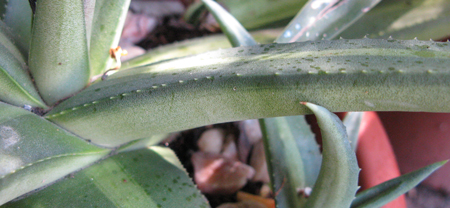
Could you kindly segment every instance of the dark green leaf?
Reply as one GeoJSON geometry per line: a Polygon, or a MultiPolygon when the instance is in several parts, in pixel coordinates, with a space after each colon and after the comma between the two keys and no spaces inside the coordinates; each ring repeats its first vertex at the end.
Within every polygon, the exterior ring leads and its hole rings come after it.
{"type": "Polygon", "coordinates": [[[393,179],[388,181],[366,190],[356,195],[356,197],[352,203],[351,208],[374,208],[381,207],[391,201],[413,188],[435,171],[449,161],[441,161],[415,171],[393,179]]]}

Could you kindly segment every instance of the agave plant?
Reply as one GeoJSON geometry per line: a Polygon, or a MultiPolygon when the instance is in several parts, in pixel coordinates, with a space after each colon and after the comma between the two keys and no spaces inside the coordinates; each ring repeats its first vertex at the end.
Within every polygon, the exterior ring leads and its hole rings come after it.
{"type": "MultiPolygon", "coordinates": [[[[307,173],[293,161],[311,161],[298,150],[274,148],[278,144],[296,146],[293,134],[285,136],[285,127],[302,121],[301,117],[263,119],[260,124],[266,132],[265,141],[269,159],[281,160],[281,166],[271,166],[272,172],[287,171],[291,181],[284,192],[276,197],[279,206],[336,207],[355,207],[378,206],[407,191],[444,163],[440,162],[380,185],[356,196],[358,167],[343,125],[330,111],[414,111],[449,112],[449,83],[450,44],[427,41],[390,39],[324,40],[283,44],[283,39],[293,35],[297,20],[303,18],[302,13],[311,14],[307,5],[274,44],[257,45],[235,19],[223,20],[230,15],[211,1],[204,1],[222,25],[233,46],[243,46],[147,64],[144,56],[123,64],[126,68],[108,76],[104,75],[107,70],[120,68],[120,50],[117,46],[130,0],[38,1],[1,1],[3,20],[0,24],[0,80],[0,137],[0,205],[7,207],[40,206],[59,207],[209,207],[208,203],[189,178],[173,152],[165,147],[156,146],[168,133],[215,123],[255,118],[299,115],[315,113],[324,134],[323,162],[319,173],[307,173]],[[296,194],[294,189],[314,185],[312,195],[307,199],[296,194]]],[[[337,23],[342,30],[378,3],[372,0],[360,5],[349,0],[351,6],[332,9],[344,19],[337,23]]],[[[323,27],[310,27],[323,37],[331,24],[316,22],[323,27]]],[[[274,173],[273,184],[279,184],[279,177],[274,173]]]]}

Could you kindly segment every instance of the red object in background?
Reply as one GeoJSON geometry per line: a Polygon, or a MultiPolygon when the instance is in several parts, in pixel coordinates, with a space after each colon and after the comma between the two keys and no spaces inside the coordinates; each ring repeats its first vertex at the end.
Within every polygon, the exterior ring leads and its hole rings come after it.
{"type": "MultiPolygon", "coordinates": [[[[379,115],[391,140],[392,145],[396,154],[401,172],[404,174],[418,169],[439,161],[450,159],[450,114],[446,113],[424,113],[402,112],[380,112],[379,115]]],[[[428,177],[422,184],[433,187],[435,189],[450,193],[450,163],[448,163],[428,177]]]]}
{"type": "MultiPolygon", "coordinates": [[[[360,168],[362,169],[359,176],[361,189],[362,190],[372,187],[391,179],[400,176],[400,172],[394,152],[384,128],[376,112],[365,112],[363,116],[359,134],[356,154],[360,168]]],[[[406,208],[406,203],[404,194],[393,201],[382,207],[384,208],[406,208]]]]}

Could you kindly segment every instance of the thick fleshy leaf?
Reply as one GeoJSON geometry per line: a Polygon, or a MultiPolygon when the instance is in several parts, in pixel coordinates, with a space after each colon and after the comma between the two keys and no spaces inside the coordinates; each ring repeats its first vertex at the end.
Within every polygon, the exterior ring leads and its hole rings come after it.
{"type": "Polygon", "coordinates": [[[89,60],[84,21],[83,2],[70,0],[40,0],[37,5],[35,17],[33,22],[32,37],[29,59],[29,66],[37,87],[46,103],[50,105],[79,91],[85,87],[89,80],[89,60]]]}
{"type": "Polygon", "coordinates": [[[176,131],[216,123],[257,118],[296,115],[311,113],[298,101],[309,101],[317,103],[335,112],[350,111],[416,111],[449,112],[450,92],[450,43],[445,43],[414,41],[378,40],[363,39],[365,40],[344,40],[262,45],[221,50],[118,72],[98,84],[93,84],[82,92],[58,105],[46,115],[47,118],[80,136],[101,145],[114,146],[133,140],[143,138],[156,134],[176,131]]]}
{"type": "Polygon", "coordinates": [[[320,106],[310,103],[301,103],[308,107],[316,116],[322,135],[322,145],[323,149],[322,154],[323,155],[320,173],[312,191],[312,193],[307,202],[305,207],[311,207],[324,208],[328,207],[332,208],[337,207],[349,207],[351,204],[358,188],[358,175],[360,170],[358,166],[355,153],[352,150],[349,143],[346,132],[345,127],[337,116],[326,109],[320,106]]]}
{"type": "MultiPolygon", "coordinates": [[[[161,47],[151,50],[147,53],[143,55],[127,61],[122,64],[122,69],[126,69],[130,68],[144,65],[164,60],[186,56],[193,55],[210,51],[220,49],[230,48],[231,46],[226,36],[221,34],[222,35],[213,35],[205,37],[187,40],[171,44],[165,45],[161,47]]],[[[265,29],[267,30],[262,30],[251,32],[251,34],[258,43],[270,43],[280,34],[281,30],[279,29],[265,29]]]]}
{"type": "Polygon", "coordinates": [[[182,167],[175,155],[170,149],[161,147],[151,147],[148,149],[143,149],[122,154],[116,155],[77,173],[41,191],[21,200],[7,204],[5,207],[147,207],[151,208],[172,207],[180,207],[205,208],[209,206],[202,194],[195,187],[192,181],[182,167]]]}
{"type": "Polygon", "coordinates": [[[30,76],[28,75],[26,63],[24,58],[17,47],[15,46],[12,33],[4,23],[0,21],[0,96],[0,100],[15,105],[20,106],[29,105],[35,107],[39,107],[46,108],[46,106],[35,89],[30,76]]]}
{"type": "Polygon", "coordinates": [[[344,119],[343,118],[343,123],[346,128],[346,132],[347,132],[351,147],[352,147],[353,151],[356,151],[357,144],[360,128],[361,123],[364,112],[348,112],[344,119]]]}
{"type": "Polygon", "coordinates": [[[321,162],[321,155],[319,147],[315,140],[314,136],[305,120],[302,116],[293,116],[289,117],[282,117],[261,119],[260,122],[266,149],[266,156],[274,192],[278,192],[275,198],[278,207],[301,207],[306,201],[304,195],[298,194],[298,190],[303,190],[308,187],[312,188],[318,176],[321,162]]]}
{"type": "Polygon", "coordinates": [[[117,0],[113,1],[109,0],[96,0],[95,5],[95,10],[92,25],[90,44],[90,51],[91,71],[90,76],[93,76],[101,74],[107,70],[113,68],[114,60],[111,56],[110,51],[111,48],[116,48],[118,45],[121,33],[124,25],[127,12],[130,4],[130,0],[117,0]]]}
{"type": "Polygon", "coordinates": [[[415,171],[393,179],[388,181],[366,190],[356,195],[356,197],[350,206],[353,208],[374,208],[381,207],[401,195],[413,188],[435,171],[449,161],[441,161],[415,171]]]}
{"type": "Polygon", "coordinates": [[[299,42],[311,40],[326,39],[332,39],[358,19],[364,14],[381,1],[382,0],[349,0],[351,1],[334,0],[322,1],[310,0],[289,24],[285,29],[282,34],[275,42],[299,42]]]}
{"type": "Polygon", "coordinates": [[[51,183],[70,173],[88,165],[108,154],[109,150],[102,149],[88,143],[40,117],[23,109],[0,103],[0,199],[0,204],[5,203],[21,195],[51,183]]]}
{"type": "Polygon", "coordinates": [[[438,39],[446,37],[450,35],[450,1],[446,0],[414,0],[408,1],[384,0],[375,7],[340,35],[345,38],[361,38],[367,34],[369,38],[385,38],[392,36],[397,39],[411,39],[416,37],[421,40],[438,39]]]}
{"type": "Polygon", "coordinates": [[[275,1],[271,0],[254,0],[250,1],[236,0],[219,0],[218,2],[224,6],[231,14],[234,17],[247,29],[255,29],[272,24],[276,22],[285,20],[289,21],[302,7],[307,1],[305,0],[279,0],[275,1]]]}
{"type": "Polygon", "coordinates": [[[14,39],[17,46],[23,55],[27,60],[31,38],[32,12],[30,5],[28,0],[9,0],[6,6],[6,12],[3,19],[7,26],[11,28],[11,29],[14,34],[14,39]]]}
{"type": "Polygon", "coordinates": [[[202,0],[206,6],[208,10],[212,13],[218,23],[220,24],[222,31],[227,37],[233,47],[244,46],[249,46],[258,44],[253,38],[239,22],[223,8],[217,3],[211,0],[202,0]]]}

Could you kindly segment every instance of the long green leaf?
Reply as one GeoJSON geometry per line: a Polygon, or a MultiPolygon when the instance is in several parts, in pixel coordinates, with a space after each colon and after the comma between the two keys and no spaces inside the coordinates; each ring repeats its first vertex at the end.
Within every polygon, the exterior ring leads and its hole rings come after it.
{"type": "Polygon", "coordinates": [[[436,170],[443,166],[443,165],[449,161],[441,161],[415,171],[393,179],[388,181],[366,190],[356,195],[356,197],[351,206],[353,208],[374,208],[381,207],[391,201],[395,199],[401,195],[405,193],[417,185],[426,178],[432,173],[436,170]]]}
{"type": "Polygon", "coordinates": [[[308,101],[317,103],[335,112],[346,111],[416,111],[449,112],[450,62],[450,43],[444,43],[413,41],[377,40],[365,39],[363,40],[344,40],[262,45],[221,50],[118,72],[106,80],[91,86],[75,96],[63,102],[48,113],[46,117],[74,133],[101,145],[114,146],[133,140],[160,133],[171,132],[215,123],[256,118],[297,115],[309,113],[306,108],[298,104],[299,101],[308,101]]]}
{"type": "Polygon", "coordinates": [[[322,1],[310,0],[289,24],[285,29],[282,34],[275,42],[299,42],[324,38],[325,39],[332,39],[358,19],[364,14],[381,1],[382,0],[356,0],[342,1],[338,0],[328,1],[322,1]]]}
{"type": "Polygon", "coordinates": [[[220,25],[223,32],[227,37],[233,47],[244,46],[249,46],[258,44],[253,38],[238,21],[217,3],[211,0],[202,0],[210,12],[212,13],[216,20],[220,25]]]}
{"type": "Polygon", "coordinates": [[[28,0],[9,0],[6,6],[6,12],[3,20],[9,28],[10,27],[14,34],[14,38],[17,46],[20,50],[22,54],[25,58],[28,58],[28,55],[31,38],[32,12],[30,5],[28,0]]]}
{"type": "Polygon", "coordinates": [[[195,186],[184,170],[173,152],[169,148],[155,147],[151,147],[148,149],[143,149],[114,156],[77,173],[71,178],[67,178],[39,192],[21,200],[7,204],[5,207],[147,207],[151,208],[172,207],[180,207],[205,208],[209,206],[205,199],[195,186]]]}
{"type": "Polygon", "coordinates": [[[109,52],[111,48],[116,48],[118,45],[120,37],[125,21],[126,16],[129,6],[131,0],[117,0],[113,1],[109,0],[96,0],[95,5],[95,10],[92,25],[90,44],[90,49],[91,71],[90,75],[91,77],[102,73],[111,68],[115,63],[109,52]]]}
{"type": "Polygon", "coordinates": [[[358,188],[358,179],[359,169],[354,151],[351,149],[344,126],[338,117],[322,107],[311,103],[303,103],[316,115],[319,126],[321,129],[323,145],[323,158],[319,175],[317,180],[314,186],[313,191],[305,206],[310,207],[324,208],[328,207],[332,208],[339,207],[349,207],[351,204],[358,188]]]}
{"type": "Polygon", "coordinates": [[[397,39],[411,39],[415,37],[421,40],[438,39],[446,37],[450,35],[450,1],[446,0],[412,0],[408,1],[384,0],[340,35],[345,38],[361,38],[367,34],[369,38],[385,38],[392,36],[397,39]]]}
{"type": "MultiPolygon", "coordinates": [[[[213,35],[205,37],[192,39],[179,42],[162,46],[158,48],[150,50],[150,51],[143,55],[127,61],[122,64],[122,69],[126,69],[149,64],[164,60],[202,53],[214,50],[221,49],[230,48],[231,46],[226,36],[222,34],[220,35],[213,35]]],[[[281,31],[280,29],[267,29],[252,32],[251,34],[258,43],[271,43],[278,36],[281,31]]]]}
{"type": "Polygon", "coordinates": [[[15,45],[12,37],[13,35],[7,26],[0,20],[0,96],[0,100],[19,106],[29,105],[35,107],[39,107],[46,108],[46,107],[33,85],[31,78],[28,74],[25,60],[19,50],[15,45]]]}
{"type": "Polygon", "coordinates": [[[22,109],[2,103],[0,103],[0,205],[5,203],[21,195],[51,183],[74,171],[86,166],[105,156],[109,151],[90,144],[43,119],[34,114],[22,109]]]}
{"type": "Polygon", "coordinates": [[[312,133],[308,125],[303,117],[295,116],[291,117],[283,117],[260,119],[260,123],[263,134],[263,139],[265,143],[266,155],[268,167],[274,192],[278,192],[275,198],[278,207],[301,207],[306,201],[305,195],[299,195],[298,190],[313,186],[318,175],[321,161],[321,156],[319,148],[312,133]]]}
{"type": "Polygon", "coordinates": [[[29,64],[30,70],[35,80],[37,87],[46,103],[50,105],[79,91],[85,87],[89,80],[89,60],[84,21],[83,2],[70,0],[40,0],[37,4],[36,13],[33,24],[31,45],[29,59],[29,64]]]}

